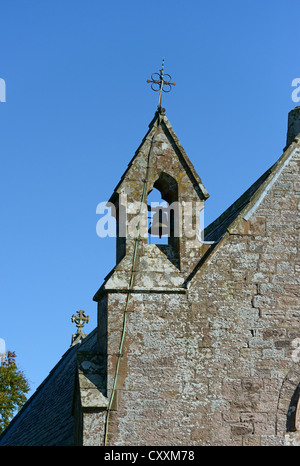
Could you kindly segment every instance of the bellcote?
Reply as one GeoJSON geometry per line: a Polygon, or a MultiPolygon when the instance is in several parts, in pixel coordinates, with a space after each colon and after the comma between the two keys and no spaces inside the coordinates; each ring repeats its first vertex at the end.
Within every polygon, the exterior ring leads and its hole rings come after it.
{"type": "Polygon", "coordinates": [[[106,290],[128,290],[131,271],[134,275],[134,288],[139,289],[179,289],[203,255],[203,246],[200,235],[200,214],[209,195],[178,139],[163,109],[159,109],[150,124],[149,129],[108,202],[113,205],[116,219],[117,229],[116,265],[94,298],[96,301],[100,292],[106,290]],[[153,205],[150,200],[154,192],[159,196],[161,204],[153,205]],[[164,229],[158,228],[163,223],[164,229]]]}

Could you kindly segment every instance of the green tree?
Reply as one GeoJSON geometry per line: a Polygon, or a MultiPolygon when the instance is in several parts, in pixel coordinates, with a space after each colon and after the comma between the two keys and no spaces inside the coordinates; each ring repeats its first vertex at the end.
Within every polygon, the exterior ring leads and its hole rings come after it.
{"type": "Polygon", "coordinates": [[[0,368],[0,433],[7,427],[16,409],[20,409],[26,401],[26,394],[30,389],[28,381],[23,373],[17,366],[15,361],[16,359],[16,353],[8,351],[1,363],[0,368]]]}

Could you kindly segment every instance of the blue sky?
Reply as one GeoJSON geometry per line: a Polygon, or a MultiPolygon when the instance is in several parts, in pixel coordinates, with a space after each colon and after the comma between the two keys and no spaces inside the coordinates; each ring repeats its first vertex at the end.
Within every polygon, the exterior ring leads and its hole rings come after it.
{"type": "Polygon", "coordinates": [[[1,205],[0,280],[1,323],[0,334],[9,350],[17,352],[17,361],[30,381],[32,392],[36,389],[70,345],[72,333],[76,330],[70,316],[81,308],[91,317],[86,332],[96,327],[96,304],[91,299],[115,263],[115,239],[99,239],[96,233],[96,204],[108,199],[147,130],[156,110],[158,96],[145,81],[159,69],[164,56],[166,70],[177,84],[171,93],[162,97],[167,116],[210,195],[205,212],[205,224],[209,223],[221,213],[279,158],[285,145],[288,112],[296,105],[291,98],[293,78],[300,77],[299,41],[299,2],[294,0],[234,1],[175,0],[171,2],[79,0],[1,0],[0,77],[6,81],[6,102],[0,102],[1,205]]]}

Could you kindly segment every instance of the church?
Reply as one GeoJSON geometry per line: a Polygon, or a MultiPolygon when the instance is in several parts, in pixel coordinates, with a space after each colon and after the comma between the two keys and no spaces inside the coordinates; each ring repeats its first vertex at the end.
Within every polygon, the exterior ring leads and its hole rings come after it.
{"type": "Polygon", "coordinates": [[[90,334],[84,335],[80,322],[70,347],[0,437],[0,446],[267,446],[300,445],[300,257],[299,253],[300,159],[300,106],[289,112],[286,146],[281,156],[245,193],[203,231],[201,227],[201,214],[209,194],[174,131],[164,109],[159,105],[146,134],[109,200],[117,225],[116,250],[116,265],[108,274],[93,297],[98,314],[97,326],[90,334]],[[162,204],[149,203],[154,192],[159,194],[162,204]]]}

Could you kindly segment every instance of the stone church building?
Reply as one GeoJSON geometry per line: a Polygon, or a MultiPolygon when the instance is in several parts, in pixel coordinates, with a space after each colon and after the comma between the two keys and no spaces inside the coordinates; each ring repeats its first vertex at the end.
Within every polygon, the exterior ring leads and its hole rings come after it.
{"type": "Polygon", "coordinates": [[[94,296],[98,309],[98,327],[87,336],[80,334],[0,437],[0,445],[26,445],[59,446],[63,445],[154,446],[241,446],[300,445],[300,258],[299,254],[300,158],[300,106],[289,112],[287,142],[282,156],[251,187],[218,218],[199,234],[200,214],[209,195],[173,130],[163,108],[159,106],[148,131],[109,200],[117,222],[116,264],[94,296]],[[164,209],[152,210],[147,202],[153,192],[158,191],[165,204],[164,209]]]}

